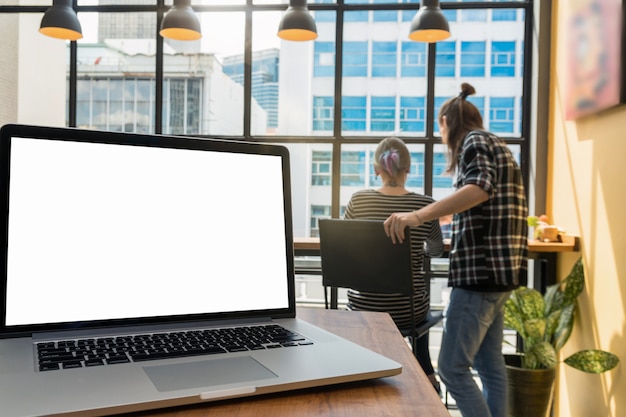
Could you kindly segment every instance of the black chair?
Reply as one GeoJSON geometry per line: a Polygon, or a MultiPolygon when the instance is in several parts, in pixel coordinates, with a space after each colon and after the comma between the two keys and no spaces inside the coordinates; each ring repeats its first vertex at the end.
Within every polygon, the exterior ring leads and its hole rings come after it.
{"type": "Polygon", "coordinates": [[[417,340],[428,333],[431,328],[443,319],[442,311],[429,310],[427,318],[419,323],[415,322],[415,307],[413,301],[413,287],[410,246],[408,236],[403,243],[393,244],[383,230],[383,221],[359,220],[319,219],[319,226],[322,278],[324,288],[326,308],[337,309],[337,288],[350,288],[358,291],[391,294],[401,294],[410,297],[411,326],[399,329],[404,336],[410,338],[413,354],[417,352],[417,340]],[[331,293],[330,303],[327,294],[329,289],[331,293]]]}

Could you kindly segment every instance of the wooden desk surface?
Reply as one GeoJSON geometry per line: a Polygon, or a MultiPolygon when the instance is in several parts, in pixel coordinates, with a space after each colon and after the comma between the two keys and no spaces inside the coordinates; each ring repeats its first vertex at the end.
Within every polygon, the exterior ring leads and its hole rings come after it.
{"type": "MultiPolygon", "coordinates": [[[[551,253],[577,251],[578,249],[578,238],[574,236],[567,236],[563,236],[563,242],[543,242],[536,240],[529,240],[529,252],[533,253],[551,253]]],[[[319,251],[319,238],[312,237],[304,238],[294,238],[294,248],[297,252],[299,250],[312,251],[319,251]]],[[[446,251],[449,251],[449,240],[444,241],[446,251]]]]}
{"type": "Polygon", "coordinates": [[[129,414],[126,416],[177,417],[247,416],[262,417],[372,417],[391,416],[396,417],[413,416],[450,417],[441,400],[430,383],[388,314],[371,312],[358,312],[309,308],[298,308],[298,317],[386,356],[400,363],[403,368],[401,375],[367,381],[294,391],[281,394],[273,394],[236,400],[232,400],[146,412],[129,414]]]}

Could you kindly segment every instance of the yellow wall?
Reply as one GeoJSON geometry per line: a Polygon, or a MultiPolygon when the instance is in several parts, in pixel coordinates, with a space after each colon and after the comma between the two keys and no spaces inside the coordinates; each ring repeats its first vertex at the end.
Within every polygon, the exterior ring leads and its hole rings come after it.
{"type": "Polygon", "coordinates": [[[565,104],[567,83],[571,68],[567,61],[568,47],[568,21],[579,0],[554,0],[553,7],[551,80],[550,85],[550,113],[548,171],[547,211],[553,222],[581,238],[581,253],[560,256],[559,275],[565,275],[579,255],[583,256],[587,278],[586,290],[581,296],[576,325],[572,336],[562,351],[562,359],[580,349],[598,348],[610,351],[619,356],[622,362],[616,369],[600,375],[588,375],[564,365],[560,365],[555,403],[555,417],[626,416],[626,342],[625,338],[626,284],[626,105],[572,121],[565,120],[565,104]]]}

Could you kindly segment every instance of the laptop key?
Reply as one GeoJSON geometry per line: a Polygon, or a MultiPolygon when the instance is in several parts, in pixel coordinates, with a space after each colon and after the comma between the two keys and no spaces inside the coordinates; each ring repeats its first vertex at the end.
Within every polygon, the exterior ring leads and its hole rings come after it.
{"type": "Polygon", "coordinates": [[[111,356],[105,361],[109,364],[113,364],[126,363],[130,362],[130,359],[126,356],[119,355],[117,356],[111,356]]]}
{"type": "Polygon", "coordinates": [[[43,371],[56,370],[60,369],[59,363],[41,363],[38,370],[43,371]]]}
{"type": "Polygon", "coordinates": [[[80,368],[82,367],[82,365],[81,361],[77,360],[75,361],[71,361],[63,362],[63,369],[67,369],[80,368]]]}

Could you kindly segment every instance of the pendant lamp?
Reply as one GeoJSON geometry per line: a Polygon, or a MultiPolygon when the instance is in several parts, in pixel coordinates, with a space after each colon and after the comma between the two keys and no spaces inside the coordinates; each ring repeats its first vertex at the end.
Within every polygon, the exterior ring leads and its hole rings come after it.
{"type": "Polygon", "coordinates": [[[438,0],[422,0],[421,6],[411,23],[409,37],[411,40],[431,43],[444,40],[451,36],[448,22],[441,10],[440,5],[438,0]]]}
{"type": "Polygon", "coordinates": [[[199,40],[202,36],[200,23],[196,15],[190,5],[191,0],[174,0],[174,5],[167,13],[163,19],[161,25],[160,34],[165,38],[176,40],[199,40]]]}
{"type": "Polygon", "coordinates": [[[315,22],[308,9],[306,0],[290,0],[288,9],[283,16],[280,23],[277,35],[284,40],[297,41],[307,41],[316,39],[318,35],[315,22]]]}
{"type": "Polygon", "coordinates": [[[39,31],[43,34],[55,38],[73,41],[83,38],[81,26],[76,14],[72,6],[72,0],[53,0],[53,5],[47,9],[42,19],[39,31]]]}

